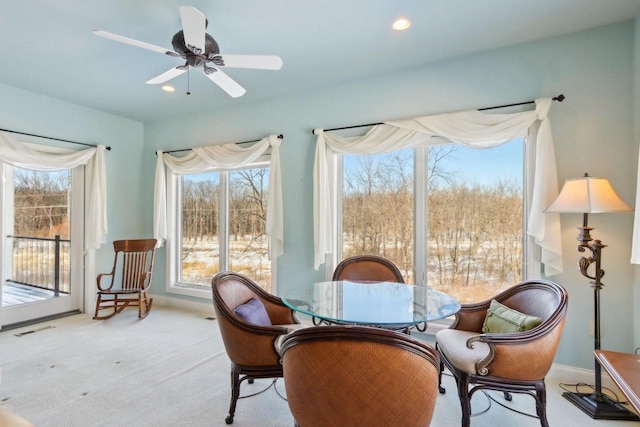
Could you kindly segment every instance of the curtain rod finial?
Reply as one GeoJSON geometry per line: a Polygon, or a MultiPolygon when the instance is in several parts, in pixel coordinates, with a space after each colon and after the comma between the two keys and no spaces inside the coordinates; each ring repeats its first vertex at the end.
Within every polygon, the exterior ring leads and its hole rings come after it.
{"type": "Polygon", "coordinates": [[[562,94],[561,94],[556,97],[555,97],[551,99],[559,102],[563,102],[565,98],[566,97],[562,94]]]}

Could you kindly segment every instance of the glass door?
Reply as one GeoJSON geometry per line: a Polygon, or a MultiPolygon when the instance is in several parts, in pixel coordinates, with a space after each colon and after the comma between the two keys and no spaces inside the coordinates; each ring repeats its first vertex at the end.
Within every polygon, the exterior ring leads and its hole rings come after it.
{"type": "Polygon", "coordinates": [[[75,310],[82,309],[82,245],[83,167],[60,171],[34,171],[3,165],[2,203],[2,232],[0,284],[1,293],[0,326],[4,327],[75,310]]]}

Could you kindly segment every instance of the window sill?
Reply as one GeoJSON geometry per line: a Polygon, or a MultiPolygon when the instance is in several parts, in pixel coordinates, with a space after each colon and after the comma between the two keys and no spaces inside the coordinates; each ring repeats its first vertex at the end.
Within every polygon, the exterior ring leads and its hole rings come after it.
{"type": "Polygon", "coordinates": [[[185,284],[175,284],[167,287],[167,293],[170,294],[182,295],[187,296],[205,299],[212,299],[212,293],[211,288],[207,287],[195,287],[185,284]]]}

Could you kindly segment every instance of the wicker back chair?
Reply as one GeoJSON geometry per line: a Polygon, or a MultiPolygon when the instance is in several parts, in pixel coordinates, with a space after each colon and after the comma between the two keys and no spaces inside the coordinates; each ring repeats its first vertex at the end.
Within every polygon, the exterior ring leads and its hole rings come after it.
{"type": "Polygon", "coordinates": [[[379,328],[355,326],[319,326],[292,332],[282,340],[281,354],[288,403],[297,424],[304,427],[344,426],[357,427],[384,427],[397,425],[418,426],[429,426],[436,403],[439,359],[435,350],[430,346],[407,335],[379,328]]]}

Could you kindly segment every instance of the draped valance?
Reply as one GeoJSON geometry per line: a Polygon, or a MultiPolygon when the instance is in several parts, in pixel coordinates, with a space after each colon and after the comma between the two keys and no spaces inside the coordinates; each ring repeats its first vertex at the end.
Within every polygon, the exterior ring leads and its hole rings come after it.
{"type": "Polygon", "coordinates": [[[158,241],[158,246],[163,245],[167,238],[168,232],[167,219],[166,174],[165,167],[179,175],[195,174],[208,171],[238,168],[245,167],[257,161],[271,146],[266,226],[266,232],[271,238],[271,256],[275,258],[284,252],[283,214],[279,149],[282,140],[276,135],[271,135],[246,148],[236,144],[227,144],[193,148],[185,157],[177,157],[158,150],[155,180],[154,203],[154,236],[158,241]]]}
{"type": "Polygon", "coordinates": [[[492,148],[514,139],[527,136],[532,125],[539,124],[535,145],[535,166],[532,197],[527,232],[541,249],[541,261],[545,267],[545,275],[549,276],[562,272],[561,230],[559,214],[546,214],[542,211],[554,200],[558,192],[556,167],[552,135],[548,115],[552,99],[542,98],[535,101],[535,110],[509,114],[491,114],[476,110],[419,117],[401,121],[390,121],[373,127],[363,136],[343,137],[334,133],[316,130],[317,142],[314,169],[314,266],[316,270],[334,250],[334,239],[336,227],[332,213],[335,205],[336,185],[335,157],[339,154],[378,154],[402,149],[447,144],[459,144],[474,148],[492,148]]]}
{"type": "Polygon", "coordinates": [[[71,169],[84,164],[87,168],[86,173],[89,199],[87,200],[85,212],[85,249],[98,249],[105,241],[107,233],[106,196],[106,169],[104,157],[105,146],[101,145],[91,148],[79,151],[68,150],[36,144],[20,142],[4,132],[0,132],[0,161],[19,168],[40,171],[57,171],[71,169]]]}

